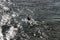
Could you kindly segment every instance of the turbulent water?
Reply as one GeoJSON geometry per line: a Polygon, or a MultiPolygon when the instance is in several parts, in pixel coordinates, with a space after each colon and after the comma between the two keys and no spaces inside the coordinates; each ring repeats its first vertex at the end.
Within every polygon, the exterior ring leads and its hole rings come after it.
{"type": "Polygon", "coordinates": [[[59,13],[60,9],[60,1],[58,0],[0,0],[0,40],[60,40],[60,30],[59,32],[60,28],[60,11],[59,13]]]}

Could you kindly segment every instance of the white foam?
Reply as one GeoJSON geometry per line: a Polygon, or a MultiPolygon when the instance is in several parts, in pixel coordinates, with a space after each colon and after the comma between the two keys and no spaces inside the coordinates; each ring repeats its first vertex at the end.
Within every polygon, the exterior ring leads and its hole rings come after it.
{"type": "Polygon", "coordinates": [[[15,30],[19,30],[18,29],[13,27],[12,25],[11,27],[7,34],[6,35],[6,39],[9,40],[11,39],[9,38],[14,38],[14,37],[16,34],[15,30]]]}
{"type": "Polygon", "coordinates": [[[0,40],[4,40],[2,32],[2,29],[0,27],[0,40]]]}
{"type": "Polygon", "coordinates": [[[8,12],[9,8],[4,6],[3,8],[6,12],[7,10],[8,12]]]}
{"type": "Polygon", "coordinates": [[[12,17],[16,17],[16,14],[12,14],[12,17]]]}

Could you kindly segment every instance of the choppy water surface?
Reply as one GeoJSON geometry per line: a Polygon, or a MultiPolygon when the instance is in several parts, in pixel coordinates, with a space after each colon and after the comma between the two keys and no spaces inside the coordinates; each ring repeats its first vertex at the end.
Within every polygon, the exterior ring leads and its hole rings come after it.
{"type": "Polygon", "coordinates": [[[60,31],[60,11],[59,13],[60,9],[60,5],[59,7],[60,3],[60,1],[58,0],[0,0],[0,40],[60,40],[60,35],[59,37],[60,33],[59,29],[60,31]]]}

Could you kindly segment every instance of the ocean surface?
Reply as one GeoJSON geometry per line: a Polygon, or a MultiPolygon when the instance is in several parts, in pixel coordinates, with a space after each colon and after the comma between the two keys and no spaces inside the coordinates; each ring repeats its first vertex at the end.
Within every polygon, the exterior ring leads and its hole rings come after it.
{"type": "Polygon", "coordinates": [[[60,0],[0,0],[0,40],[60,40],[60,0]]]}

